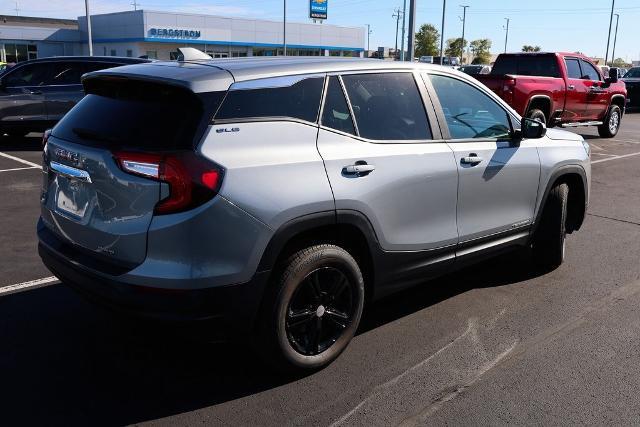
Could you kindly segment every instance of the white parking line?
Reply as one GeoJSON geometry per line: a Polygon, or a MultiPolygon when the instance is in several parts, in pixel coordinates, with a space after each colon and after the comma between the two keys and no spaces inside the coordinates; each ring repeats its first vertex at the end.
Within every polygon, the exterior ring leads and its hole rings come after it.
{"type": "Polygon", "coordinates": [[[628,154],[624,155],[620,155],[613,157],[592,161],[591,164],[593,164],[610,161],[625,158],[636,156],[640,156],[640,151],[636,153],[628,154]]]}
{"type": "Polygon", "coordinates": [[[16,168],[6,169],[0,170],[0,174],[2,172],[7,172],[25,170],[36,169],[40,169],[39,167],[29,166],[31,167],[26,167],[16,168]]]}
{"type": "Polygon", "coordinates": [[[15,284],[2,287],[0,287],[0,296],[17,292],[22,290],[36,288],[45,286],[59,281],[58,277],[52,276],[43,278],[15,284]]]}
{"type": "Polygon", "coordinates": [[[41,168],[41,165],[13,156],[2,152],[0,152],[0,156],[5,158],[10,159],[23,164],[36,168],[41,168]]]}

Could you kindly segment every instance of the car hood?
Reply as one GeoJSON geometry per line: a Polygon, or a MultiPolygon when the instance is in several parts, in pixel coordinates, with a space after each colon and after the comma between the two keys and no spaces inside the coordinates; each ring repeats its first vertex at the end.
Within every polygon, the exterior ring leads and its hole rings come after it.
{"type": "Polygon", "coordinates": [[[553,140],[566,140],[580,142],[584,140],[583,136],[571,132],[559,129],[547,129],[546,136],[553,140]]]}

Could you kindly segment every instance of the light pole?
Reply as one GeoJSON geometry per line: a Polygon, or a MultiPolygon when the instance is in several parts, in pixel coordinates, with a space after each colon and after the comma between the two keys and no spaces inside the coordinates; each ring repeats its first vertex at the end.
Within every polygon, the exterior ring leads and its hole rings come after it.
{"type": "Polygon", "coordinates": [[[398,43],[399,23],[400,19],[403,15],[402,16],[402,11],[398,8],[397,7],[394,11],[395,13],[391,16],[395,18],[396,18],[396,31],[395,46],[396,56],[398,53],[398,43]]]}
{"type": "Polygon", "coordinates": [[[401,44],[401,52],[400,59],[401,61],[405,61],[405,52],[404,48],[405,44],[405,38],[406,18],[405,20],[406,14],[406,4],[407,0],[404,0],[403,11],[402,19],[403,21],[402,29],[401,44]]]}
{"type": "Polygon", "coordinates": [[[409,17],[409,38],[407,48],[409,55],[409,61],[413,63],[415,52],[415,31],[416,9],[416,4],[417,0],[410,0],[409,17]]]}
{"type": "Polygon", "coordinates": [[[93,56],[92,34],[91,22],[90,15],[89,4],[89,0],[85,0],[86,18],[87,24],[88,44],[89,52],[89,56],[93,56]]]}
{"type": "Polygon", "coordinates": [[[283,0],[283,55],[286,56],[287,54],[286,32],[286,0],[283,0]]]}
{"type": "Polygon", "coordinates": [[[612,22],[614,13],[615,4],[615,0],[612,0],[612,5],[611,9],[610,22],[608,34],[607,46],[605,58],[605,65],[607,65],[609,49],[610,42],[610,38],[612,26],[612,22]]]}
{"type": "Polygon", "coordinates": [[[443,0],[442,18],[441,31],[440,52],[440,65],[444,65],[444,59],[443,55],[444,51],[444,40],[445,24],[446,2],[446,0],[443,0]]]}
{"type": "Polygon", "coordinates": [[[619,14],[615,14],[616,18],[616,27],[615,31],[613,47],[612,60],[611,62],[613,67],[613,65],[615,61],[615,52],[617,40],[617,36],[619,20],[620,15],[619,14]]]}
{"type": "Polygon", "coordinates": [[[366,24],[367,26],[367,51],[370,51],[370,35],[371,35],[373,31],[370,28],[370,24],[366,24]]]}
{"type": "Polygon", "coordinates": [[[507,53],[507,47],[508,41],[509,29],[510,19],[508,18],[504,18],[507,22],[506,27],[505,44],[504,49],[504,53],[507,53]]]}
{"type": "Polygon", "coordinates": [[[464,52],[465,44],[465,34],[466,14],[466,9],[470,7],[471,6],[465,5],[461,5],[459,6],[463,8],[463,14],[462,23],[463,21],[462,30],[462,38],[461,49],[460,62],[462,65],[464,52]]]}

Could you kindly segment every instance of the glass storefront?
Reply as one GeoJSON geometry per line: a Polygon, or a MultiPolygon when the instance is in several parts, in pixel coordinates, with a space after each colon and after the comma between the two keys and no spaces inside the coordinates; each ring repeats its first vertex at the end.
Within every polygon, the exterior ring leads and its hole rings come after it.
{"type": "Polygon", "coordinates": [[[33,59],[37,59],[37,46],[34,44],[9,43],[5,43],[2,47],[1,56],[2,61],[8,63],[15,63],[33,59]]]}

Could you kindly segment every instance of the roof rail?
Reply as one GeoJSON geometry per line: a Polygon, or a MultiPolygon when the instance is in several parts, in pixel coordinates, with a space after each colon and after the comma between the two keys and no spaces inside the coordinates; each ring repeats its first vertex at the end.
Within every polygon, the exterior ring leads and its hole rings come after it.
{"type": "Polygon", "coordinates": [[[182,47],[178,49],[179,53],[177,60],[183,62],[183,61],[204,60],[211,60],[212,58],[211,56],[195,48],[189,47],[182,47]]]}

